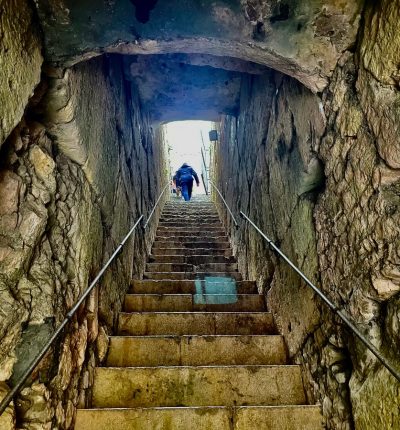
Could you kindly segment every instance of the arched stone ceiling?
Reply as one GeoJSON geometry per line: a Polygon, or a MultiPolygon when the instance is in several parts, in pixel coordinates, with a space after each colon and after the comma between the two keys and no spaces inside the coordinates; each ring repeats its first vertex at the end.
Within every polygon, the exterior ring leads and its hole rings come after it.
{"type": "Polygon", "coordinates": [[[346,1],[342,0],[133,0],[34,0],[45,36],[45,47],[47,60],[58,65],[67,66],[103,53],[117,53],[130,55],[179,53],[186,54],[210,54],[215,57],[229,57],[270,67],[294,77],[316,93],[327,85],[328,79],[342,52],[352,46],[355,42],[363,0],[346,1]]]}

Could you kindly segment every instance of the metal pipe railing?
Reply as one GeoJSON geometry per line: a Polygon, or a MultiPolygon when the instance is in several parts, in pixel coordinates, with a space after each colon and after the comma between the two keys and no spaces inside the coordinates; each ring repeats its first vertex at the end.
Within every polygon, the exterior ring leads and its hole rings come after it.
{"type": "MultiPolygon", "coordinates": [[[[120,253],[123,247],[132,234],[143,219],[143,215],[141,215],[105,264],[94,279],[89,286],[71,309],[37,356],[32,361],[18,380],[14,387],[7,394],[0,403],[0,414],[1,416],[12,400],[19,392],[28,378],[46,354],[54,342],[58,337],[84,301],[94,288],[104,273],[118,254],[120,253]]],[[[145,224],[145,228],[147,226],[164,192],[169,184],[167,184],[162,191],[153,208],[145,224]]]]}
{"type": "Polygon", "coordinates": [[[240,227],[234,216],[232,212],[224,198],[219,190],[213,182],[213,181],[209,180],[211,181],[209,181],[212,186],[217,192],[225,205],[226,208],[232,218],[236,228],[240,227]]]}
{"type": "MultiPolygon", "coordinates": [[[[346,315],[314,284],[308,278],[265,234],[247,215],[240,211],[240,216],[246,220],[267,242],[272,249],[284,260],[329,307],[346,325],[374,355],[393,376],[400,382],[400,373],[381,353],[364,335],[346,315]]],[[[237,227],[238,225],[228,205],[217,187],[210,181],[212,185],[216,190],[222,199],[237,227]]]]}
{"type": "Polygon", "coordinates": [[[169,183],[167,183],[160,194],[149,215],[147,220],[144,225],[143,228],[146,229],[153,215],[155,210],[158,205],[159,201],[160,201],[163,194],[167,188],[168,186],[169,188],[169,183]]]}
{"type": "Polygon", "coordinates": [[[361,332],[345,314],[314,284],[310,281],[306,275],[276,246],[272,240],[268,238],[256,224],[246,215],[240,210],[240,215],[266,240],[268,244],[307,284],[334,312],[361,341],[388,370],[400,383],[400,374],[397,370],[380,352],[361,332]]]}

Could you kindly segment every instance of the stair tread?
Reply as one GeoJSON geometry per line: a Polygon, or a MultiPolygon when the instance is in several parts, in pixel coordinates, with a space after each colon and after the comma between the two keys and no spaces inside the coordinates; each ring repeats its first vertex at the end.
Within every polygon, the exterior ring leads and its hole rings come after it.
{"type": "Polygon", "coordinates": [[[258,334],[275,333],[275,326],[273,320],[272,314],[267,312],[200,312],[196,311],[194,312],[137,312],[127,313],[121,312],[119,316],[119,334],[134,334],[138,335],[157,334],[233,334],[258,334]]]}
{"type": "Polygon", "coordinates": [[[258,294],[255,281],[243,280],[223,225],[212,201],[195,198],[189,206],[182,201],[167,202],[161,214],[155,237],[142,279],[131,281],[131,289],[125,298],[124,311],[119,313],[118,334],[111,336],[105,367],[95,367],[93,391],[93,409],[78,409],[75,429],[80,430],[145,430],[164,429],[185,430],[189,428],[231,430],[315,430],[323,428],[320,406],[307,404],[299,365],[287,364],[287,353],[283,336],[277,333],[272,314],[265,309],[265,296],[258,294]]]}
{"type": "Polygon", "coordinates": [[[103,367],[95,369],[95,381],[93,393],[93,406],[109,407],[162,406],[206,406],[217,404],[229,406],[255,404],[273,405],[278,404],[305,404],[305,396],[301,376],[300,367],[295,365],[231,365],[229,366],[186,366],[130,367],[103,367]]]}
{"type": "Polygon", "coordinates": [[[117,366],[121,367],[136,366],[156,367],[163,366],[184,366],[239,365],[286,364],[287,358],[283,337],[279,335],[245,336],[210,335],[176,336],[116,336],[110,338],[110,346],[107,358],[107,366],[117,366]]]}

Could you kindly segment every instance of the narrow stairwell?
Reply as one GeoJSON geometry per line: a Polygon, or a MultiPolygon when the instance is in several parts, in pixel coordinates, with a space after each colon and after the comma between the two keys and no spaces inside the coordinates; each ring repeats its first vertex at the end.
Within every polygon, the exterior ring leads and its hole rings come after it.
{"type": "Polygon", "coordinates": [[[266,312],[264,297],[258,293],[254,282],[242,279],[228,241],[213,204],[209,201],[199,198],[188,203],[181,201],[168,202],[165,206],[143,280],[133,280],[130,294],[126,296],[124,312],[120,314],[118,336],[111,337],[106,366],[96,368],[91,409],[78,410],[75,429],[80,430],[155,430],[186,430],[190,429],[247,430],[313,430],[322,428],[320,407],[307,405],[299,366],[288,365],[284,340],[276,331],[271,313],[266,312]]]}

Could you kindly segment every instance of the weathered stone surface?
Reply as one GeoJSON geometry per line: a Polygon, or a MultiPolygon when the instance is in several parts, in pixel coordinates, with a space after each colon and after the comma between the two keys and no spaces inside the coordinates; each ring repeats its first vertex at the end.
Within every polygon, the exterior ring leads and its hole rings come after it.
{"type": "MultiPolygon", "coordinates": [[[[321,175],[318,161],[313,153],[323,132],[325,118],[320,111],[318,98],[292,81],[270,71],[267,76],[249,78],[243,82],[239,118],[225,117],[221,125],[220,141],[216,147],[214,171],[221,190],[236,214],[242,209],[270,237],[280,243],[284,252],[306,271],[309,277],[316,279],[318,270],[313,221],[313,197],[321,184],[321,175]],[[312,123],[308,121],[309,116],[315,119],[312,123]]],[[[259,287],[268,292],[269,306],[273,310],[278,326],[287,339],[290,353],[294,354],[318,322],[318,304],[314,303],[313,296],[283,264],[277,261],[268,249],[265,241],[253,230],[243,228],[237,231],[217,196],[215,200],[232,239],[238,258],[239,270],[251,279],[256,279],[259,287]]]]}
{"type": "Polygon", "coordinates": [[[305,400],[299,366],[227,366],[189,367],[165,367],[151,368],[147,367],[129,368],[97,368],[93,397],[93,406],[98,408],[111,407],[132,407],[181,406],[211,406],[216,405],[233,406],[250,404],[255,405],[290,405],[303,404],[305,400]]]}
{"type": "MultiPolygon", "coordinates": [[[[398,315],[400,222],[399,217],[399,189],[398,66],[398,2],[387,2],[367,6],[365,14],[365,30],[361,34],[356,56],[349,51],[343,55],[321,100],[315,99],[314,104],[318,107],[312,115],[304,93],[297,108],[293,103],[294,86],[288,87],[285,100],[290,115],[284,116],[285,108],[280,110],[279,97],[284,85],[265,93],[266,104],[242,104],[238,120],[224,119],[217,154],[217,176],[224,194],[235,211],[244,210],[287,254],[311,279],[320,280],[321,287],[335,303],[339,304],[366,335],[394,364],[398,362],[396,342],[399,320],[398,315]],[[253,143],[243,130],[253,117],[269,125],[264,135],[258,134],[256,125],[251,126],[253,143]],[[274,148],[269,137],[276,135],[275,157],[266,158],[264,146],[274,148]],[[301,169],[296,171],[297,150],[301,155],[301,169]],[[306,123],[313,130],[307,138],[307,131],[300,131],[306,123]],[[296,133],[284,131],[291,122],[296,133]],[[257,190],[259,194],[253,209],[251,203],[257,190]],[[293,195],[297,195],[298,203],[293,206],[293,195]],[[279,111],[279,121],[271,121],[279,111]],[[311,203],[320,192],[316,205],[311,203]],[[298,182],[291,182],[292,175],[298,182]],[[240,152],[242,145],[247,151],[240,152]]],[[[398,409],[397,382],[382,371],[373,356],[343,330],[327,309],[321,307],[319,315],[304,289],[296,290],[297,278],[285,273],[256,234],[243,228],[238,232],[231,228],[229,217],[222,211],[238,254],[241,269],[247,268],[249,275],[262,286],[271,284],[268,303],[288,341],[288,347],[296,362],[303,363],[304,378],[309,381],[308,397],[321,400],[326,426],[332,429],[350,429],[353,425],[352,413],[357,428],[399,427],[397,414],[393,411],[398,409]],[[384,381],[373,396],[372,388],[379,378],[384,381]]]]}
{"type": "MultiPolygon", "coordinates": [[[[24,119],[1,147],[0,194],[0,295],[2,314],[0,321],[0,375],[2,380],[8,380],[13,372],[14,381],[33,358],[41,342],[48,338],[141,213],[146,214],[158,195],[163,179],[163,154],[162,133],[153,133],[146,114],[140,110],[137,94],[125,80],[120,58],[101,59],[73,68],[67,72],[52,70],[45,82],[49,90],[44,94],[35,94],[36,100],[26,116],[37,120],[24,119]],[[153,179],[148,182],[149,171],[154,172],[153,179]]],[[[144,269],[144,258],[156,230],[153,223],[143,238],[140,231],[127,243],[125,250],[104,277],[99,288],[94,291],[59,341],[33,374],[32,381],[39,377],[43,383],[25,389],[17,405],[18,427],[28,429],[72,428],[77,404],[85,407],[93,380],[93,368],[105,355],[108,341],[106,334],[114,324],[133,270],[140,276],[144,269]],[[52,364],[57,359],[58,368],[52,364]]]]}
{"type": "Polygon", "coordinates": [[[0,5],[1,12],[0,19],[1,36],[0,45],[0,66],[1,70],[0,79],[0,146],[21,119],[28,100],[33,93],[35,86],[39,83],[42,61],[41,49],[42,49],[38,28],[33,19],[33,12],[31,3],[26,0],[1,0],[0,5]]]}
{"type": "MultiPolygon", "coordinates": [[[[15,424],[15,411],[13,405],[10,405],[6,410],[0,417],[0,426],[2,430],[14,430],[16,429],[15,424]]],[[[9,388],[4,382],[0,382],[0,400],[4,400],[3,399],[7,394],[9,392],[9,388]]]]}
{"type": "Polygon", "coordinates": [[[252,364],[286,364],[286,353],[283,337],[270,335],[260,336],[192,336],[161,336],[115,337],[111,338],[110,348],[107,360],[107,366],[113,367],[152,366],[189,366],[228,365],[233,364],[237,365],[252,364]]]}
{"type": "Polygon", "coordinates": [[[47,59],[68,64],[106,52],[130,54],[192,53],[237,58],[265,65],[295,77],[315,92],[323,89],[342,52],[354,43],[358,25],[362,1],[346,3],[335,0],[324,1],[320,0],[283,2],[271,0],[261,2],[232,0],[219,0],[210,4],[196,1],[160,0],[148,7],[147,3],[141,4],[142,8],[138,9],[128,0],[111,3],[88,2],[73,6],[61,0],[54,2],[41,0],[36,3],[45,35],[47,59]]]}
{"type": "Polygon", "coordinates": [[[194,427],[201,430],[207,430],[214,427],[220,430],[247,430],[252,427],[262,430],[319,430],[321,426],[321,418],[318,407],[312,406],[261,406],[253,407],[241,407],[225,408],[221,407],[173,408],[115,409],[79,410],[77,417],[77,430],[151,430],[171,425],[174,430],[184,430],[194,427]]]}

